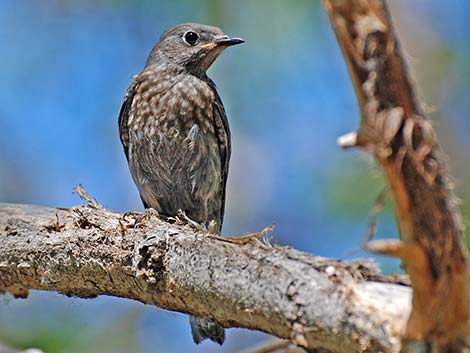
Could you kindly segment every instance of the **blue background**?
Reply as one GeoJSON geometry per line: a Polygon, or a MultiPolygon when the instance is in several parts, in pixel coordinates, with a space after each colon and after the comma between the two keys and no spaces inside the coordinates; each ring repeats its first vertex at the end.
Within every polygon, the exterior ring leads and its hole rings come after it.
{"type": "MultiPolygon", "coordinates": [[[[358,127],[358,111],[352,86],[333,33],[319,1],[241,0],[166,1],[162,0],[0,0],[0,201],[67,207],[81,202],[71,191],[75,184],[82,183],[90,193],[106,206],[118,210],[142,210],[137,191],[131,179],[118,137],[117,117],[123,97],[132,76],[141,70],[147,55],[163,30],[177,23],[198,22],[220,26],[227,34],[244,37],[246,44],[226,50],[208,72],[216,83],[227,110],[232,132],[233,152],[228,188],[224,234],[238,234],[257,230],[275,222],[274,241],[320,255],[341,258],[371,255],[355,251],[366,233],[369,212],[376,197],[385,184],[379,169],[367,155],[357,151],[344,151],[337,147],[336,138],[358,127]]],[[[54,293],[33,292],[27,300],[14,300],[6,296],[0,304],[0,340],[22,346],[38,346],[50,352],[237,352],[269,337],[261,333],[232,329],[223,348],[207,343],[196,347],[192,344],[187,316],[161,310],[128,300],[104,297],[91,300],[69,299],[54,293]]],[[[394,0],[391,9],[427,110],[449,159],[466,215],[470,188],[470,139],[470,66],[467,61],[470,56],[470,1],[394,0]]],[[[378,237],[397,237],[397,232],[389,205],[379,220],[378,237]]],[[[398,261],[379,256],[378,260],[386,273],[399,271],[398,261]]]]}

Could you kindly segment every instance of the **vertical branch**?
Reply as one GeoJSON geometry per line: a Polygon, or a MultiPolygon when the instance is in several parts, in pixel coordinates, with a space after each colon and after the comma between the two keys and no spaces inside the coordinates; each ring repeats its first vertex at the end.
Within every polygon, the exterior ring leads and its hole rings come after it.
{"type": "MultiPolygon", "coordinates": [[[[401,241],[376,241],[368,245],[369,250],[401,258],[412,282],[413,290],[413,307],[404,336],[408,341],[429,341],[435,352],[459,352],[470,331],[468,256],[463,242],[461,218],[448,174],[444,156],[436,141],[432,125],[424,115],[392,24],[389,12],[384,0],[323,0],[353,80],[361,111],[361,121],[359,131],[347,135],[339,140],[344,147],[359,146],[372,152],[380,164],[389,182],[395,206],[401,241]]],[[[403,348],[415,351],[410,345],[403,348]]]]}

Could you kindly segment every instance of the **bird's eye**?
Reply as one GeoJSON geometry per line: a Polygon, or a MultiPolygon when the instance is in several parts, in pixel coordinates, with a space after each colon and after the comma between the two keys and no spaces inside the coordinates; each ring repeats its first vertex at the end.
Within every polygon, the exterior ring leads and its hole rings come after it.
{"type": "Polygon", "coordinates": [[[190,31],[185,32],[183,36],[183,40],[189,45],[192,46],[196,45],[199,41],[199,35],[195,32],[190,30],[190,31]]]}

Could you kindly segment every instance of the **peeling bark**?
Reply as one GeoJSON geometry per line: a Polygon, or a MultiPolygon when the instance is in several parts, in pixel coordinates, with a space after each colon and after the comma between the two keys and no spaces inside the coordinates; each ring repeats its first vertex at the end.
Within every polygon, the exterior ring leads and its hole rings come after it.
{"type": "Polygon", "coordinates": [[[461,218],[443,154],[437,143],[431,123],[424,115],[392,24],[385,0],[323,0],[345,58],[353,80],[362,114],[361,125],[357,132],[348,134],[338,141],[345,147],[360,146],[372,152],[380,164],[389,183],[395,206],[401,241],[381,241],[368,244],[368,250],[401,258],[412,282],[413,294],[413,306],[404,337],[408,340],[423,342],[410,345],[409,351],[414,352],[427,350],[430,343],[432,352],[461,352],[470,335],[470,316],[468,256],[464,245],[461,218]]]}
{"type": "Polygon", "coordinates": [[[372,262],[363,260],[344,262],[313,256],[290,248],[274,247],[259,241],[243,245],[238,245],[212,238],[209,234],[198,233],[188,226],[166,223],[150,212],[121,214],[108,210],[89,200],[88,204],[67,210],[21,205],[0,204],[0,291],[26,298],[30,289],[58,291],[68,296],[90,298],[100,295],[110,295],[132,299],[170,310],[211,317],[227,327],[241,327],[260,330],[291,341],[309,349],[320,348],[335,352],[398,352],[400,334],[404,328],[410,308],[410,292],[407,286],[380,282],[390,280],[382,275],[372,262]]]}

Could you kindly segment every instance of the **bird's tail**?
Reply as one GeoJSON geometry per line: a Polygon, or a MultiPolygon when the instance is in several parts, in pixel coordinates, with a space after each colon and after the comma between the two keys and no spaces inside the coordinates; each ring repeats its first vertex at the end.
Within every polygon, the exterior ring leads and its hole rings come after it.
{"type": "Polygon", "coordinates": [[[209,339],[221,345],[224,343],[225,337],[225,331],[223,327],[219,324],[211,319],[205,318],[200,317],[190,316],[190,322],[193,339],[196,344],[198,344],[206,339],[209,339]]]}

